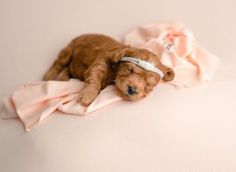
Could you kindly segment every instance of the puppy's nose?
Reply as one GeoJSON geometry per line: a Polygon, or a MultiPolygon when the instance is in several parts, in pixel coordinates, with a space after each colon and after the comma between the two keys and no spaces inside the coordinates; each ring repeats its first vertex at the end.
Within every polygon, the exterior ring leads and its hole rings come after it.
{"type": "Polygon", "coordinates": [[[130,86],[129,85],[127,91],[129,95],[132,95],[137,94],[136,89],[134,87],[130,86]]]}

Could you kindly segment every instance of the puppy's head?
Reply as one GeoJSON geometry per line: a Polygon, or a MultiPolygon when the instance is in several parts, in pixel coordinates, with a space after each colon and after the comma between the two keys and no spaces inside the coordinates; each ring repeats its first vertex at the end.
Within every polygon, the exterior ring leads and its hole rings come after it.
{"type": "Polygon", "coordinates": [[[139,49],[131,47],[127,47],[122,49],[115,53],[113,57],[114,62],[118,62],[118,65],[115,82],[116,85],[120,94],[124,99],[134,101],[144,97],[148,95],[152,89],[161,81],[159,80],[169,81],[173,80],[174,76],[174,72],[172,69],[162,65],[158,57],[154,54],[147,50],[143,49],[139,49]],[[138,65],[128,61],[122,61],[123,56],[124,57],[130,57],[138,59],[149,63],[152,64],[161,71],[164,75],[161,79],[161,76],[161,75],[157,73],[143,68],[138,65]]]}

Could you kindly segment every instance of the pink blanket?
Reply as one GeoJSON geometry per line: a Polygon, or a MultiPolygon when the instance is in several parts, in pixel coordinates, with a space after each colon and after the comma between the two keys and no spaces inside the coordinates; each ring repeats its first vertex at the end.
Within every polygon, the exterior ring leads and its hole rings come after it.
{"type": "Polygon", "coordinates": [[[175,78],[171,83],[178,87],[191,87],[199,84],[206,81],[210,80],[213,76],[219,64],[220,60],[219,58],[205,50],[198,45],[194,36],[190,31],[181,24],[177,23],[153,23],[147,25],[141,26],[133,29],[127,33],[124,37],[124,43],[135,47],[147,49],[156,54],[161,58],[161,62],[166,65],[174,69],[175,73],[175,78]]]}
{"type": "MultiPolygon", "coordinates": [[[[171,83],[178,87],[188,87],[196,85],[208,80],[211,79],[219,63],[219,58],[202,49],[196,42],[193,34],[182,25],[180,24],[153,24],[142,26],[134,29],[125,35],[124,40],[125,43],[134,46],[147,49],[159,55],[161,58],[162,63],[173,68],[176,74],[175,78],[171,83]]],[[[0,118],[19,118],[23,123],[27,132],[28,131],[42,122],[41,121],[50,115],[56,110],[58,110],[66,114],[84,115],[90,113],[122,99],[117,95],[115,86],[110,86],[101,91],[101,92],[92,104],[88,107],[81,106],[77,101],[77,99],[79,92],[83,86],[83,82],[72,79],[73,80],[63,82],[59,81],[38,82],[34,83],[26,84],[15,90],[10,97],[6,97],[3,101],[3,112],[0,113],[0,118]]]]}
{"type": "Polygon", "coordinates": [[[78,80],[72,79],[68,81],[57,81],[39,82],[26,84],[17,89],[13,92],[12,96],[6,97],[3,101],[3,110],[0,114],[0,118],[19,118],[23,123],[25,127],[26,131],[28,131],[39,124],[47,117],[52,114],[56,109],[66,114],[83,115],[93,112],[115,102],[121,100],[121,97],[116,94],[116,90],[115,86],[109,86],[103,90],[101,92],[95,100],[89,107],[85,107],[81,105],[77,102],[78,94],[83,86],[83,82],[78,80]]]}

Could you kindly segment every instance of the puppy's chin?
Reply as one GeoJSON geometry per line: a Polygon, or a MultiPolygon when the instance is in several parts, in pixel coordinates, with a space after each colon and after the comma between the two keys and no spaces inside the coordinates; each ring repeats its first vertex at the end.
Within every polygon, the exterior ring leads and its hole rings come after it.
{"type": "Polygon", "coordinates": [[[141,99],[145,97],[145,95],[143,94],[139,95],[133,96],[126,96],[126,98],[124,98],[125,100],[132,101],[136,101],[141,99]]]}

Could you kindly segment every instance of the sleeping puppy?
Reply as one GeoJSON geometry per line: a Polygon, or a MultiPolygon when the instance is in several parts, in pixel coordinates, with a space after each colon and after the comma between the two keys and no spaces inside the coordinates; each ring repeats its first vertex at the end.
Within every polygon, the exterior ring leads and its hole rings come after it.
{"type": "Polygon", "coordinates": [[[87,106],[92,102],[103,88],[110,84],[115,83],[115,84],[120,95],[126,100],[134,101],[147,96],[154,87],[158,84],[160,80],[169,81],[173,80],[174,76],[173,70],[161,64],[159,58],[154,54],[144,49],[139,49],[122,44],[107,36],[96,34],[87,34],[78,37],[71,41],[68,46],[63,49],[59,54],[58,58],[57,58],[43,78],[45,80],[68,80],[71,78],[76,78],[85,81],[85,85],[81,92],[78,100],[82,105],[87,106]]]}

